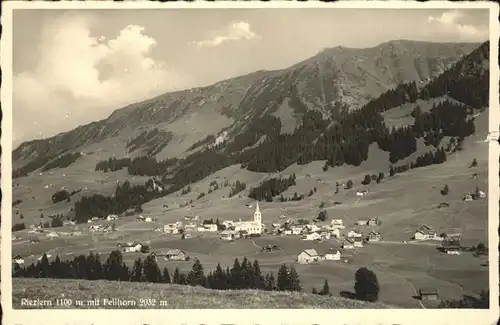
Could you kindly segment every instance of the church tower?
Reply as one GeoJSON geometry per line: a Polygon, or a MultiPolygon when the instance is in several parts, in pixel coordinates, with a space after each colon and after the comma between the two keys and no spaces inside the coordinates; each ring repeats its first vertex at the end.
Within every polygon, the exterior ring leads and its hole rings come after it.
{"type": "Polygon", "coordinates": [[[256,222],[260,224],[262,222],[262,218],[261,213],[259,208],[259,204],[257,200],[256,205],[256,209],[254,213],[254,222],[256,222]]]}

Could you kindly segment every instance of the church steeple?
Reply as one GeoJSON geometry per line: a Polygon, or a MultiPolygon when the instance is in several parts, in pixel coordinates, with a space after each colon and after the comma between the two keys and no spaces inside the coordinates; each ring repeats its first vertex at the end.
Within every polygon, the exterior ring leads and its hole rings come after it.
{"type": "Polygon", "coordinates": [[[256,201],[256,209],[254,213],[254,220],[255,222],[259,222],[260,224],[261,220],[261,214],[258,201],[256,201]]]}

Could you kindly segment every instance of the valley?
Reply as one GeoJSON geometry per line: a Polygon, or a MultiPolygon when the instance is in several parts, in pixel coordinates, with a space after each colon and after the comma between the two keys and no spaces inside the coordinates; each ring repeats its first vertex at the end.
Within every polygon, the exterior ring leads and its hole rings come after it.
{"type": "MultiPolygon", "coordinates": [[[[365,71],[356,86],[353,76],[346,72],[361,55],[349,50],[332,49],[300,64],[280,72],[259,72],[202,89],[167,95],[117,110],[109,118],[48,139],[26,142],[14,151],[13,224],[23,224],[27,228],[13,232],[12,252],[23,260],[22,267],[37,263],[44,253],[52,262],[57,255],[63,261],[94,252],[103,260],[122,243],[140,243],[149,248],[147,252],[123,250],[123,261],[131,268],[137,258],[179,249],[190,257],[189,261],[157,259],[159,268],[188,273],[197,258],[207,274],[218,265],[231,268],[234,258],[258,260],[263,273],[277,272],[281,264],[294,265],[304,292],[320,289],[326,279],[334,297],[353,291],[355,271],[365,266],[376,274],[380,286],[379,301],[384,304],[407,308],[435,308],[438,302],[420,300],[419,289],[430,287],[438,291],[440,300],[458,299],[464,295],[477,296],[488,287],[487,254],[477,254],[477,245],[488,243],[488,141],[488,91],[483,88],[489,73],[482,63],[488,59],[488,43],[472,45],[428,45],[408,42],[382,44],[377,51],[389,51],[407,61],[411,49],[419,48],[418,53],[447,53],[436,70],[428,64],[426,72],[391,71],[392,78],[373,77],[365,71]],[[259,206],[264,231],[248,238],[230,223],[223,229],[218,225],[225,221],[252,220],[256,198],[250,198],[252,189],[259,189],[259,206]],[[459,233],[460,256],[438,251],[451,235],[459,233]],[[300,253],[311,248],[318,252],[318,260],[300,263],[300,253]],[[350,231],[362,233],[362,246],[349,249],[350,231]],[[55,158],[71,152],[79,152],[69,164],[58,167],[55,158]],[[63,215],[64,226],[55,228],[43,224],[56,214],[63,215]],[[264,180],[294,177],[292,186],[284,186],[278,181],[264,188],[264,180]],[[418,239],[417,230],[425,225],[433,229],[432,238],[418,239]],[[318,229],[298,234],[288,233],[301,223],[318,229]],[[74,194],[55,204],[53,194],[59,190],[74,194]],[[324,97],[341,92],[345,95],[351,89],[351,100],[324,97]],[[202,226],[210,221],[218,221],[216,231],[207,231],[202,226]],[[119,164],[115,161],[105,164],[112,157],[124,165],[100,170],[97,166],[119,164]],[[342,258],[329,261],[323,257],[338,250],[342,258]],[[244,189],[230,196],[236,182],[245,183],[244,189]],[[177,222],[180,232],[168,233],[166,226],[177,222]],[[379,224],[356,225],[371,218],[378,218],[379,224]],[[232,230],[231,240],[222,240],[222,232],[232,230]],[[263,251],[267,245],[277,245],[278,251],[263,251]],[[335,227],[332,220],[342,220],[343,227],[335,227]],[[368,240],[374,234],[381,235],[377,241],[368,240]],[[50,160],[55,168],[46,168],[50,160]],[[349,80],[340,87],[339,80],[349,80]],[[363,95],[353,95],[355,89],[363,95]]],[[[41,286],[30,279],[14,278],[14,286],[41,286]]],[[[364,62],[358,69],[368,69],[364,62]]]]}

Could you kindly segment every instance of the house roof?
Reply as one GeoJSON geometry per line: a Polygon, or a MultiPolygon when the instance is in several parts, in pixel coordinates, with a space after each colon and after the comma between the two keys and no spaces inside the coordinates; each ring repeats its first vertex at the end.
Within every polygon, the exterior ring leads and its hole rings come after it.
{"type": "Polygon", "coordinates": [[[354,239],[352,238],[348,238],[344,241],[346,241],[352,244],[354,243],[354,239]]]}
{"type": "Polygon", "coordinates": [[[15,259],[21,259],[23,258],[19,255],[16,255],[12,258],[15,259]]]}
{"type": "Polygon", "coordinates": [[[134,247],[138,245],[139,245],[143,246],[139,243],[134,242],[132,243],[118,243],[117,246],[126,247],[134,247]]]}
{"type": "Polygon", "coordinates": [[[371,231],[369,234],[370,237],[370,235],[373,236],[380,236],[381,235],[380,232],[371,231]]]}
{"type": "Polygon", "coordinates": [[[172,249],[170,250],[169,250],[164,254],[169,255],[180,255],[181,253],[185,253],[184,252],[178,249],[172,249]]]}
{"type": "Polygon", "coordinates": [[[419,228],[418,228],[416,232],[419,232],[423,234],[428,234],[434,232],[434,230],[430,227],[426,225],[424,225],[419,228]]]}
{"type": "Polygon", "coordinates": [[[314,249],[307,249],[302,252],[304,252],[308,255],[314,257],[314,256],[318,256],[318,254],[316,250],[314,249]]]}
{"type": "Polygon", "coordinates": [[[437,293],[438,293],[436,288],[420,288],[419,291],[421,295],[437,295],[437,293]]]}

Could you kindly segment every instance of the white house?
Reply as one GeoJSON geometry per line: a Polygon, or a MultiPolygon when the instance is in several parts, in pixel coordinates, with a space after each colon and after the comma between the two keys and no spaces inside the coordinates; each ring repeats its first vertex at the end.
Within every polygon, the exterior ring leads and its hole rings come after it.
{"type": "Polygon", "coordinates": [[[308,264],[308,263],[320,261],[321,257],[318,254],[315,249],[307,249],[305,250],[299,254],[297,260],[299,264],[308,264]]]}
{"type": "Polygon", "coordinates": [[[319,230],[320,230],[320,226],[319,228],[316,224],[309,224],[304,226],[304,229],[308,229],[310,233],[311,232],[315,232],[319,230]]]}
{"type": "Polygon", "coordinates": [[[343,227],[343,220],[341,219],[332,219],[330,224],[332,228],[338,228],[343,227]]]}
{"type": "Polygon", "coordinates": [[[231,220],[225,220],[222,222],[222,226],[223,225],[227,228],[229,228],[233,226],[233,221],[231,220]]]}
{"type": "Polygon", "coordinates": [[[313,240],[317,240],[321,239],[321,237],[318,233],[314,232],[314,233],[307,234],[302,237],[302,240],[312,241],[313,240]]]}
{"type": "Polygon", "coordinates": [[[363,247],[363,238],[361,237],[354,237],[354,244],[353,242],[354,247],[363,247]]]}
{"type": "Polygon", "coordinates": [[[13,257],[13,262],[19,264],[24,264],[25,261],[24,260],[20,255],[17,255],[13,257]]]}
{"type": "Polygon", "coordinates": [[[101,229],[101,225],[90,225],[88,229],[91,231],[97,231],[101,229]]]}
{"type": "Polygon", "coordinates": [[[302,232],[304,228],[303,226],[292,226],[291,229],[291,234],[296,235],[300,235],[302,232]]]}
{"type": "Polygon", "coordinates": [[[368,235],[368,241],[372,242],[375,241],[380,241],[381,237],[381,234],[378,232],[371,231],[368,235]]]}
{"type": "Polygon", "coordinates": [[[354,249],[354,239],[352,238],[348,238],[343,242],[342,247],[344,249],[354,249]]]}
{"type": "Polygon", "coordinates": [[[144,222],[152,222],[153,221],[152,217],[148,217],[150,216],[144,218],[144,222]]]}
{"type": "Polygon", "coordinates": [[[414,236],[415,240],[425,240],[434,239],[436,236],[436,232],[430,227],[426,225],[423,225],[416,231],[414,236]]]}
{"type": "Polygon", "coordinates": [[[165,254],[165,258],[169,260],[181,260],[183,261],[187,259],[187,255],[182,251],[178,249],[174,249],[167,251],[165,254]]]}
{"type": "Polygon", "coordinates": [[[138,252],[141,250],[142,246],[143,245],[139,243],[135,243],[131,242],[133,243],[121,243],[117,244],[118,247],[122,249],[123,252],[138,252]]]}
{"type": "Polygon", "coordinates": [[[324,259],[327,260],[340,260],[341,258],[341,254],[339,250],[336,250],[332,253],[328,253],[324,255],[324,259]]]}
{"type": "Polygon", "coordinates": [[[236,235],[236,232],[234,231],[229,231],[225,230],[227,231],[222,231],[220,234],[220,239],[225,240],[231,241],[231,240],[235,239],[236,235]]]}
{"type": "Polygon", "coordinates": [[[285,235],[291,235],[293,234],[293,230],[291,229],[283,229],[282,234],[285,235]]]}
{"type": "Polygon", "coordinates": [[[332,229],[331,232],[331,236],[336,237],[334,238],[339,238],[340,236],[340,229],[338,228],[334,228],[336,229],[332,229]]]}
{"type": "Polygon", "coordinates": [[[463,199],[465,201],[473,201],[473,196],[469,193],[467,193],[463,199]]]}
{"type": "Polygon", "coordinates": [[[367,193],[367,191],[365,190],[361,190],[363,191],[358,191],[356,192],[356,196],[361,197],[366,195],[367,193]]]}
{"type": "Polygon", "coordinates": [[[347,236],[348,238],[361,237],[363,236],[362,233],[359,232],[354,230],[353,230],[349,231],[349,232],[347,236]]]}
{"type": "Polygon", "coordinates": [[[118,220],[118,216],[114,214],[111,214],[107,216],[107,220],[110,221],[114,220],[118,220]]]}
{"type": "Polygon", "coordinates": [[[318,233],[320,237],[321,238],[327,240],[331,238],[331,233],[327,231],[322,230],[318,232],[318,233]]]}
{"type": "Polygon", "coordinates": [[[46,236],[50,238],[56,237],[60,237],[58,236],[60,235],[54,232],[49,232],[51,233],[47,233],[46,236]]]}
{"type": "Polygon", "coordinates": [[[204,225],[205,231],[212,232],[217,232],[218,229],[216,224],[206,224],[204,225]]]}
{"type": "Polygon", "coordinates": [[[360,226],[364,226],[368,225],[369,221],[370,220],[358,220],[356,223],[356,225],[360,226]]]}
{"type": "Polygon", "coordinates": [[[199,232],[205,232],[206,230],[206,228],[204,227],[198,227],[197,230],[199,232]]]}
{"type": "Polygon", "coordinates": [[[170,234],[177,234],[179,233],[179,229],[178,229],[177,225],[173,224],[166,224],[168,225],[164,225],[163,230],[165,233],[170,234]]]}

